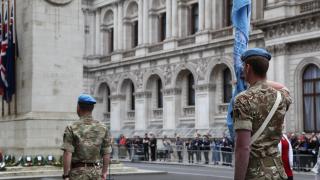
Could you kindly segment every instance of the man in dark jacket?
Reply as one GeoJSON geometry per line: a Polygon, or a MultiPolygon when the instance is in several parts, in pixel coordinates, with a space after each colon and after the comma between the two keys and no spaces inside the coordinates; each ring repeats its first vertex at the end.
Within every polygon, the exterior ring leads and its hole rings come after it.
{"type": "Polygon", "coordinates": [[[156,161],[156,153],[157,145],[157,141],[154,134],[150,134],[151,136],[150,142],[151,156],[151,161],[156,161]]]}
{"type": "Polygon", "coordinates": [[[193,149],[195,150],[197,163],[200,163],[201,161],[201,153],[203,141],[200,139],[198,135],[197,135],[195,139],[194,138],[192,145],[193,143],[193,149]]]}
{"type": "Polygon", "coordinates": [[[144,154],[144,159],[145,161],[149,161],[149,148],[150,138],[149,138],[147,133],[145,133],[145,136],[143,140],[144,154]]]}
{"type": "Polygon", "coordinates": [[[203,147],[202,149],[204,153],[205,163],[205,164],[209,164],[209,159],[210,145],[210,141],[208,136],[206,135],[205,134],[203,143],[203,147]]]}

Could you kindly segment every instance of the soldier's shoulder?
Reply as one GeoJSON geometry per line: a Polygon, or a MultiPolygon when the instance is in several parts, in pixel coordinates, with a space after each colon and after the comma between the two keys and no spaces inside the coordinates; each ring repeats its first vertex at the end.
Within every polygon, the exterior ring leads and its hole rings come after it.
{"type": "Polygon", "coordinates": [[[107,126],[103,123],[99,121],[95,120],[93,120],[93,124],[98,127],[105,129],[107,129],[107,126]]]}
{"type": "Polygon", "coordinates": [[[244,91],[238,94],[235,98],[235,102],[243,102],[247,100],[251,95],[251,93],[247,90],[244,91]]]}

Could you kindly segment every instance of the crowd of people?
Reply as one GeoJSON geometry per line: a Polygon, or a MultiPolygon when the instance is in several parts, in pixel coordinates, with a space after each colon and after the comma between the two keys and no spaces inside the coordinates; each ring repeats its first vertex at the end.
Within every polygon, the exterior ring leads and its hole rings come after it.
{"type": "MultiPolygon", "coordinates": [[[[211,163],[216,165],[220,164],[225,165],[231,165],[232,163],[233,144],[230,138],[227,136],[220,138],[215,138],[208,134],[204,135],[197,134],[192,138],[182,138],[176,134],[174,138],[170,138],[165,135],[160,138],[151,133],[146,133],[144,137],[136,136],[132,138],[127,138],[123,135],[116,139],[114,143],[119,148],[118,157],[148,161],[168,161],[175,160],[180,163],[184,162],[183,158],[186,157],[185,162],[193,163],[199,163],[203,162],[207,164],[211,163]],[[187,156],[184,156],[184,152],[186,152],[187,156]]],[[[291,133],[287,133],[287,137],[291,144],[293,152],[293,167],[307,167],[311,168],[316,163],[320,144],[318,136],[314,133],[310,134],[303,133],[299,134],[291,133]]]]}
{"type": "Polygon", "coordinates": [[[139,158],[139,160],[150,161],[148,160],[155,161],[157,160],[162,161],[170,161],[173,159],[177,159],[177,161],[181,163],[183,162],[184,152],[187,152],[187,161],[190,163],[198,163],[203,162],[206,164],[212,163],[217,164],[222,161],[224,165],[231,165],[232,161],[232,153],[233,145],[231,140],[226,135],[222,138],[213,138],[209,135],[204,135],[196,134],[194,138],[181,138],[178,134],[174,138],[170,138],[165,135],[161,138],[157,138],[153,133],[147,134],[147,133],[142,137],[138,136],[134,136],[134,138],[126,138],[125,136],[121,135],[115,142],[118,148],[118,158],[125,158],[134,159],[139,158]]]}

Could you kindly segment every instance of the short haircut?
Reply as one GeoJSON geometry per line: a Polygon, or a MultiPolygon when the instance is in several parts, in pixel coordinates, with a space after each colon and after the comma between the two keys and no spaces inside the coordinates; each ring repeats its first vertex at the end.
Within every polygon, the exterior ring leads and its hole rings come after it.
{"type": "Polygon", "coordinates": [[[252,65],[251,66],[253,71],[256,75],[260,77],[265,78],[269,67],[269,61],[265,58],[261,56],[252,56],[248,58],[243,62],[246,64],[252,65]]]}
{"type": "Polygon", "coordinates": [[[94,108],[94,104],[90,104],[79,102],[78,101],[79,108],[84,111],[87,111],[92,112],[94,108]]]}

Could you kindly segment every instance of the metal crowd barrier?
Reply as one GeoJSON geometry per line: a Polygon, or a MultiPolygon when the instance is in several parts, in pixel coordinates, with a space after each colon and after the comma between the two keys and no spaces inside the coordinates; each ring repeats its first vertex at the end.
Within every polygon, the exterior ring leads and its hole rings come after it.
{"type": "MultiPolygon", "coordinates": [[[[210,150],[189,150],[184,146],[181,148],[171,144],[171,148],[164,149],[166,148],[157,149],[155,155],[155,161],[160,162],[170,162],[188,164],[205,164],[216,165],[233,166],[234,162],[234,156],[233,149],[229,149],[229,151],[224,151],[220,149],[224,147],[214,147],[210,146],[210,150]]],[[[112,150],[113,148],[112,157],[114,159],[122,160],[141,161],[152,161],[151,157],[152,155],[150,147],[148,149],[147,159],[145,156],[143,146],[134,146],[128,149],[125,145],[113,145],[112,150]]],[[[294,154],[293,161],[294,159],[293,169],[296,171],[310,171],[314,166],[316,162],[316,158],[314,155],[306,154],[294,154]]]]}

